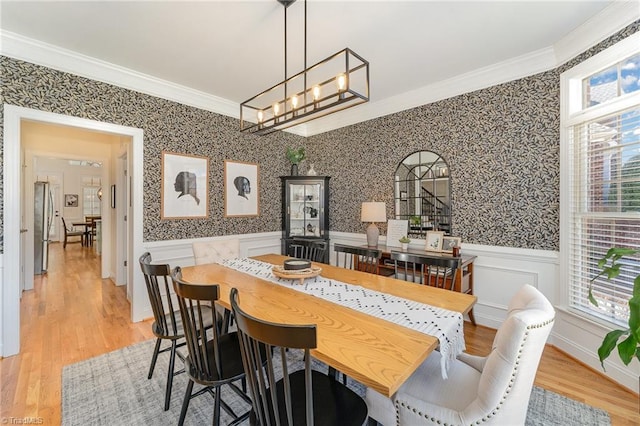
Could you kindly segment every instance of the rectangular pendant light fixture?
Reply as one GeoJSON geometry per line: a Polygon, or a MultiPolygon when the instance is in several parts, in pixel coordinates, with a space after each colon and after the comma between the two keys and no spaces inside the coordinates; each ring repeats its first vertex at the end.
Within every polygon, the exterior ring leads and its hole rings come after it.
{"type": "MultiPolygon", "coordinates": [[[[369,62],[348,48],[344,49],[309,67],[306,67],[306,0],[305,1],[305,69],[297,74],[285,80],[240,104],[240,130],[251,134],[264,135],[309,121],[369,101],[369,62]]],[[[281,2],[285,7],[285,71],[286,69],[286,7],[293,2],[281,2]]]]}

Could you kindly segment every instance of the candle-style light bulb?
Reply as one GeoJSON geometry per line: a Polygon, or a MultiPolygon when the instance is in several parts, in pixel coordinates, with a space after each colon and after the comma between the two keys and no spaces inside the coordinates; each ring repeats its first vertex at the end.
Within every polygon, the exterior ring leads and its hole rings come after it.
{"type": "Polygon", "coordinates": [[[344,91],[346,88],[347,79],[345,74],[339,74],[336,78],[337,87],[340,92],[344,91]]]}
{"type": "Polygon", "coordinates": [[[316,85],[314,85],[312,89],[312,92],[313,100],[317,102],[320,97],[321,91],[320,86],[316,85]]]}
{"type": "Polygon", "coordinates": [[[279,102],[275,102],[272,107],[273,109],[274,116],[280,115],[279,114],[280,107],[279,102]]]}
{"type": "Polygon", "coordinates": [[[296,109],[298,105],[298,99],[297,95],[293,95],[291,98],[291,104],[293,109],[296,109]]]}
{"type": "Polygon", "coordinates": [[[257,113],[257,117],[258,123],[262,123],[264,119],[264,114],[262,110],[258,110],[257,113]]]}

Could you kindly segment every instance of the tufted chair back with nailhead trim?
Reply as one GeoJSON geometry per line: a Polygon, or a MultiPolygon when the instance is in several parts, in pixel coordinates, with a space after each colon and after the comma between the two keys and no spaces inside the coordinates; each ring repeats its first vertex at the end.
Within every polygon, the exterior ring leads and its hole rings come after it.
{"type": "MultiPolygon", "coordinates": [[[[434,353],[411,377],[391,399],[395,408],[395,422],[391,423],[391,415],[377,421],[385,422],[385,426],[398,425],[523,425],[525,421],[530,395],[540,359],[554,320],[555,312],[549,301],[534,287],[525,284],[518,292],[509,304],[507,317],[496,334],[491,352],[486,358],[462,354],[450,370],[449,379],[445,380],[439,376],[439,361],[430,358],[439,358],[439,353],[434,353]]],[[[367,402],[373,404],[383,402],[379,397],[367,390],[367,402]]]]}
{"type": "Polygon", "coordinates": [[[204,241],[192,242],[195,263],[196,265],[212,263],[219,263],[224,260],[232,259],[240,257],[240,243],[238,239],[230,239],[226,240],[204,241]]]}

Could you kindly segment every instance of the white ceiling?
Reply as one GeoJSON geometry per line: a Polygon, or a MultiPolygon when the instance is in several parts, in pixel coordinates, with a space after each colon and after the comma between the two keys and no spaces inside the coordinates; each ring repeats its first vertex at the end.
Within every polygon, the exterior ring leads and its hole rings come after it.
{"type": "MultiPolygon", "coordinates": [[[[162,1],[132,2],[100,1],[72,2],[44,1],[2,1],[0,12],[2,31],[62,48],[124,68],[212,95],[237,104],[284,79],[283,24],[284,7],[274,0],[232,1],[162,1]]],[[[347,46],[370,62],[371,104],[382,103],[399,95],[418,91],[444,81],[520,57],[533,56],[551,48],[612,3],[607,0],[533,1],[344,1],[308,0],[308,65],[313,64],[347,46]]],[[[289,34],[289,76],[303,69],[303,0],[298,0],[288,10],[289,34]]],[[[371,113],[359,120],[382,114],[369,107],[371,113]]]]}

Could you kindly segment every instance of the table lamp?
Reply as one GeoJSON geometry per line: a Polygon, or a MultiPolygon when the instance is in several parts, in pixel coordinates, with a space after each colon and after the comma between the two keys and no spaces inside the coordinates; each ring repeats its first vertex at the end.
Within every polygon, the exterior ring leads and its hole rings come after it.
{"type": "Polygon", "coordinates": [[[379,231],[378,227],[375,224],[375,222],[384,222],[387,220],[386,211],[386,206],[385,202],[362,202],[361,219],[362,222],[371,222],[366,231],[367,237],[367,246],[374,247],[378,245],[379,231]]]}

